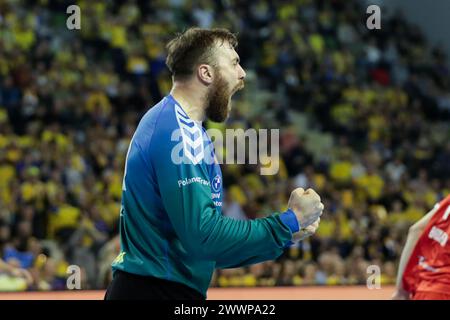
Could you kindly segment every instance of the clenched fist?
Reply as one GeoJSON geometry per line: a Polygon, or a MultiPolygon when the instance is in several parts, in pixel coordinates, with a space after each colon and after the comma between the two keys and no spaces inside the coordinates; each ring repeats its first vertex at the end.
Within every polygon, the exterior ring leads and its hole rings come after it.
{"type": "Polygon", "coordinates": [[[307,228],[317,222],[318,225],[319,218],[322,214],[325,205],[322,204],[320,196],[312,189],[307,189],[305,192],[303,188],[297,188],[292,192],[288,203],[288,207],[294,212],[297,218],[298,222],[300,226],[300,231],[307,228]]]}
{"type": "Polygon", "coordinates": [[[318,220],[311,225],[305,228],[300,229],[299,231],[293,234],[293,240],[294,242],[301,241],[308,237],[309,237],[314,234],[319,226],[320,220],[320,218],[318,218],[318,220]]]}

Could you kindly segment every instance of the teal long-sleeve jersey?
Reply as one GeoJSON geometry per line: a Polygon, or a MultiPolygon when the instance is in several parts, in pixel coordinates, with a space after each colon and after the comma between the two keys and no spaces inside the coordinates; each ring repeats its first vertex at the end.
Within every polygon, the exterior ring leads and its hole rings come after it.
{"type": "Polygon", "coordinates": [[[293,234],[299,227],[294,214],[291,210],[281,214],[275,213],[268,217],[252,220],[237,220],[223,216],[221,212],[223,189],[221,169],[215,157],[213,145],[201,123],[192,120],[172,96],[168,95],[143,116],[129,145],[125,166],[120,217],[120,230],[121,252],[112,264],[113,271],[120,270],[138,275],[151,276],[184,284],[200,292],[205,296],[215,268],[226,268],[243,266],[277,258],[290,243],[293,234]]]}

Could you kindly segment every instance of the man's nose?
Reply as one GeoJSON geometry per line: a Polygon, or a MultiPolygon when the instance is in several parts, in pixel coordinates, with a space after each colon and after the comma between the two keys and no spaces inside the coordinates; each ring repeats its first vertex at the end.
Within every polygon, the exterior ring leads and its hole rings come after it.
{"type": "Polygon", "coordinates": [[[246,73],[242,67],[240,65],[239,80],[244,80],[246,76],[246,73]]]}

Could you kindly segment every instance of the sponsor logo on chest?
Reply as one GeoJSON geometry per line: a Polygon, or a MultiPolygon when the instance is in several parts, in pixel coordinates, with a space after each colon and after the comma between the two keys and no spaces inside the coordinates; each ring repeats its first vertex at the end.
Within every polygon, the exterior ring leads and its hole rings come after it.
{"type": "Polygon", "coordinates": [[[445,246],[448,240],[448,234],[443,230],[434,226],[433,226],[428,235],[429,238],[435,241],[436,241],[443,247],[445,246]]]}

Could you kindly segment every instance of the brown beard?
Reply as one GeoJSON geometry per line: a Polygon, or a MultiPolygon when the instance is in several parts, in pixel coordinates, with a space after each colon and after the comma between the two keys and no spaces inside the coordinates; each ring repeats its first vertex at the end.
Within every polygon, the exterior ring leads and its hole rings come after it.
{"type": "Polygon", "coordinates": [[[207,105],[206,110],[206,115],[209,120],[216,122],[223,122],[227,119],[228,115],[229,105],[232,91],[230,92],[229,86],[225,80],[220,73],[221,72],[216,71],[217,76],[208,92],[206,100],[207,105]]]}

